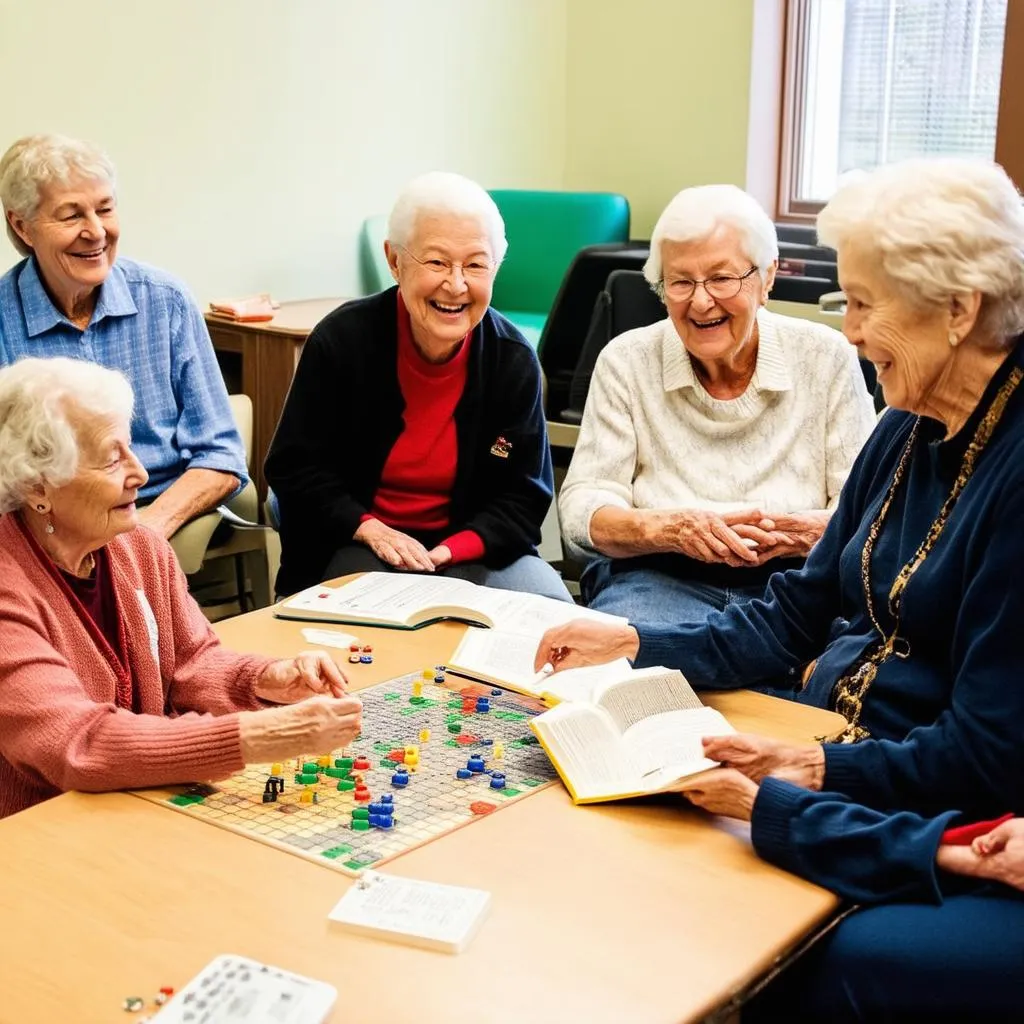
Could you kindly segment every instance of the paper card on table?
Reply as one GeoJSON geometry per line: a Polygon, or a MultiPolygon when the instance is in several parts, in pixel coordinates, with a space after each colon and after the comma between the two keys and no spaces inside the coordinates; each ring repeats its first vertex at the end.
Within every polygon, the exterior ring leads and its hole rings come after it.
{"type": "Polygon", "coordinates": [[[323,646],[345,649],[359,642],[355,636],[347,633],[336,630],[311,628],[303,628],[301,632],[303,637],[307,642],[323,646]]]}

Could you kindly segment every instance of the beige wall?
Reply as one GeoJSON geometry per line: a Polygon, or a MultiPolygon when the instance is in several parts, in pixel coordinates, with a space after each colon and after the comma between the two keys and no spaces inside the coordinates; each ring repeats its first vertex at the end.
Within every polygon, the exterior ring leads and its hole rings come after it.
{"type": "Polygon", "coordinates": [[[754,0],[569,0],[566,186],[575,189],[609,189],[626,193],[632,204],[634,237],[646,237],[666,202],[682,187],[713,182],[745,183],[754,0]]]}
{"type": "MultiPolygon", "coordinates": [[[[353,293],[356,286],[356,233],[364,215],[387,210],[399,184],[417,172],[438,168],[461,171],[491,186],[562,187],[564,174],[566,121],[567,0],[175,0],[169,3],[111,0],[0,0],[0,151],[22,133],[54,130],[98,140],[119,165],[123,253],[161,266],[182,276],[201,299],[268,289],[285,298],[353,293]]],[[[0,243],[0,271],[14,263],[17,254],[5,241],[0,243]]]]}

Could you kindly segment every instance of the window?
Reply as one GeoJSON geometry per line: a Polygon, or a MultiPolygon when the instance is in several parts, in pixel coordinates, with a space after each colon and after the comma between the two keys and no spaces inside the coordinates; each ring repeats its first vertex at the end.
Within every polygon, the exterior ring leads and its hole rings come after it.
{"type": "Polygon", "coordinates": [[[1008,0],[791,0],[788,10],[786,76],[779,211],[780,218],[812,217],[834,190],[842,173],[914,156],[955,155],[993,158],[995,154],[1008,0]]]}

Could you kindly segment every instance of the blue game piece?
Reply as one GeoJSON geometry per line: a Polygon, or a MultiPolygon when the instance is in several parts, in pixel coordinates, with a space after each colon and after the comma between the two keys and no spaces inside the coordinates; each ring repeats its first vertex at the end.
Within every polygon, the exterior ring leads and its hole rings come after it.
{"type": "Polygon", "coordinates": [[[393,794],[382,794],[380,798],[380,803],[387,805],[393,805],[394,799],[393,794]]]}
{"type": "Polygon", "coordinates": [[[373,656],[370,654],[362,654],[360,657],[360,663],[369,664],[373,662],[373,656]]]}
{"type": "Polygon", "coordinates": [[[408,785],[409,781],[409,775],[407,771],[397,771],[392,777],[391,782],[393,786],[404,787],[408,785]]]}
{"type": "Polygon", "coordinates": [[[501,696],[503,692],[501,689],[495,688],[491,692],[491,696],[501,696]]]}
{"type": "Polygon", "coordinates": [[[490,788],[495,789],[503,789],[506,785],[505,775],[500,772],[493,772],[490,781],[490,788]]]}
{"type": "Polygon", "coordinates": [[[456,770],[456,777],[463,780],[472,778],[473,772],[466,768],[461,768],[456,770]]]}
{"type": "Polygon", "coordinates": [[[467,769],[472,773],[481,773],[485,771],[485,762],[482,756],[474,755],[469,758],[467,765],[467,769]]]}
{"type": "Polygon", "coordinates": [[[367,817],[371,826],[379,828],[388,828],[392,827],[393,819],[391,815],[371,814],[367,817]]]}
{"type": "Polygon", "coordinates": [[[480,745],[487,746],[493,745],[494,740],[490,738],[483,738],[479,740],[480,745]]]}
{"type": "Polygon", "coordinates": [[[445,675],[442,673],[437,673],[434,677],[434,683],[444,683],[446,679],[445,675]]]}
{"type": "Polygon", "coordinates": [[[476,701],[476,713],[488,713],[490,710],[490,702],[488,697],[478,697],[476,701]]]}

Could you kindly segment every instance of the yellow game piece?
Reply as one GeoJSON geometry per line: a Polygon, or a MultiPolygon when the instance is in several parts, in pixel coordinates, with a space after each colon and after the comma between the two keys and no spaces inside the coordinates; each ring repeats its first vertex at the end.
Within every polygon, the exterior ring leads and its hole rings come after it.
{"type": "Polygon", "coordinates": [[[504,752],[504,745],[502,742],[496,741],[493,746],[493,756],[497,759],[503,758],[504,752]]]}
{"type": "Polygon", "coordinates": [[[429,729],[422,729],[419,734],[419,740],[421,744],[425,744],[429,741],[431,733],[429,729]]]}
{"type": "Polygon", "coordinates": [[[422,680],[415,680],[412,685],[412,697],[422,697],[422,692],[423,684],[422,680]]]}
{"type": "Polygon", "coordinates": [[[323,768],[331,767],[332,763],[332,759],[330,755],[323,755],[317,758],[317,763],[318,767],[323,768]]]}
{"type": "Polygon", "coordinates": [[[314,803],[314,791],[310,788],[305,788],[301,793],[299,798],[301,803],[314,803]]]}
{"type": "Polygon", "coordinates": [[[407,754],[404,760],[404,764],[406,767],[413,768],[419,764],[419,758],[418,754],[407,754]]]}
{"type": "Polygon", "coordinates": [[[271,765],[270,774],[272,775],[279,776],[283,775],[283,767],[281,763],[276,763],[276,762],[271,765]]]}
{"type": "Polygon", "coordinates": [[[414,745],[407,745],[404,747],[406,756],[419,754],[419,750],[418,746],[414,745]]]}
{"type": "Polygon", "coordinates": [[[432,668],[425,668],[422,673],[422,676],[424,680],[432,681],[434,677],[435,673],[432,668]]]}

